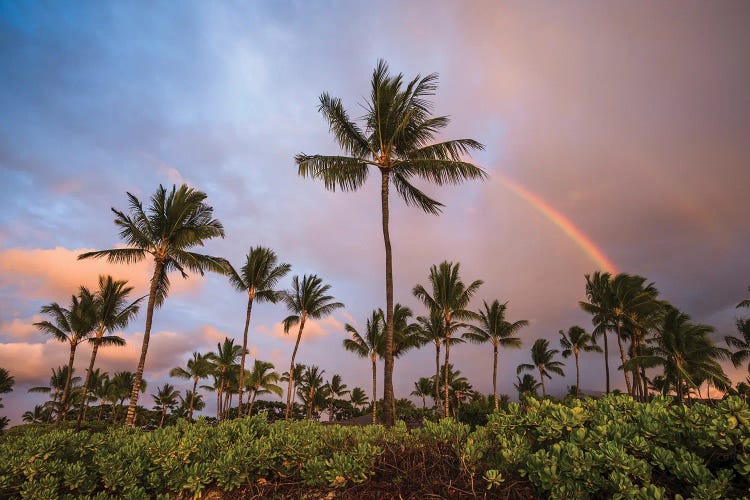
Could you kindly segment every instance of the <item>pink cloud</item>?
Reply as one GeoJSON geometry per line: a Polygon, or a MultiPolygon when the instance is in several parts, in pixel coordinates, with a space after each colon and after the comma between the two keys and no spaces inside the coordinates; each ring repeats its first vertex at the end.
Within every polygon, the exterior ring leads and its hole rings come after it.
{"type": "MultiPolygon", "coordinates": [[[[344,325],[333,316],[328,316],[322,319],[318,320],[307,319],[302,335],[304,340],[308,340],[322,338],[328,336],[331,331],[337,331],[343,333],[344,325]]],[[[298,326],[293,327],[288,334],[284,332],[282,323],[278,322],[273,324],[270,328],[264,325],[258,325],[255,329],[258,333],[275,338],[282,339],[288,343],[294,343],[296,340],[296,335],[298,331],[298,326]]]]}
{"type": "Polygon", "coordinates": [[[33,323],[41,321],[43,318],[39,315],[35,315],[29,318],[14,318],[11,322],[0,323],[0,335],[6,335],[10,337],[24,339],[38,333],[37,329],[33,325],[33,323]]]}
{"type": "MultiPolygon", "coordinates": [[[[110,274],[116,279],[127,279],[131,285],[135,287],[135,296],[147,293],[149,278],[151,274],[149,259],[130,265],[112,264],[102,259],[77,260],[78,255],[94,249],[69,249],[59,246],[52,249],[30,249],[12,248],[0,251],[0,289],[18,289],[25,298],[52,300],[64,300],[76,291],[80,285],[95,287],[100,274],[110,274]]],[[[181,294],[196,290],[202,285],[204,280],[201,276],[191,274],[188,280],[177,276],[172,277],[171,294],[181,294]]]]}

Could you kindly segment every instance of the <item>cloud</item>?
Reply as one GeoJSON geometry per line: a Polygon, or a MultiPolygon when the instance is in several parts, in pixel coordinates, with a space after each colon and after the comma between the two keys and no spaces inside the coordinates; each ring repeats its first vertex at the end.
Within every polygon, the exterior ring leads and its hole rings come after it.
{"type": "MultiPolygon", "coordinates": [[[[344,333],[344,324],[333,316],[328,316],[319,320],[307,319],[302,335],[302,341],[320,339],[327,337],[331,332],[344,333]]],[[[288,333],[284,333],[283,324],[280,322],[273,324],[270,328],[265,325],[259,325],[254,328],[260,334],[274,338],[283,340],[287,343],[295,343],[298,329],[298,326],[293,327],[288,333]]]]}
{"type": "MultiPolygon", "coordinates": [[[[76,260],[79,254],[93,250],[88,248],[70,249],[58,246],[50,249],[39,248],[33,249],[11,248],[0,251],[0,290],[7,290],[20,293],[24,298],[64,301],[82,285],[95,289],[99,275],[111,274],[115,279],[127,279],[130,285],[135,287],[133,298],[148,293],[148,285],[152,270],[148,259],[129,265],[108,263],[105,259],[76,260]]],[[[170,293],[176,295],[184,294],[199,289],[204,281],[200,275],[192,275],[187,279],[172,277],[170,293]]]]}
{"type": "Polygon", "coordinates": [[[33,324],[33,323],[42,321],[43,317],[39,315],[33,315],[32,317],[26,318],[14,318],[11,322],[0,323],[0,337],[8,337],[16,339],[25,339],[39,332],[33,324]]]}

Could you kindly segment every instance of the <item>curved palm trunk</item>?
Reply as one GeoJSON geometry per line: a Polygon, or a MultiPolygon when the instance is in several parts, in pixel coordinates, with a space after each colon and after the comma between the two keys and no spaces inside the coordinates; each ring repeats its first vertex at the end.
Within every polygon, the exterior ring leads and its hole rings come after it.
{"type": "Polygon", "coordinates": [[[251,287],[248,293],[248,304],[246,314],[246,319],[244,329],[242,351],[240,363],[238,398],[238,418],[242,418],[242,409],[244,386],[244,378],[245,362],[247,347],[247,341],[249,324],[251,316],[253,302],[255,294],[255,288],[251,287]]]}
{"type": "Polygon", "coordinates": [[[580,396],[580,380],[579,359],[579,352],[576,350],[574,350],[575,359],[576,367],[576,397],[579,398],[580,396]]]}
{"type": "Polygon", "coordinates": [[[288,420],[290,415],[292,400],[292,393],[294,381],[294,363],[296,355],[301,339],[302,334],[306,319],[306,313],[303,313],[300,320],[300,324],[297,337],[291,359],[289,374],[289,379],[287,395],[287,401],[285,415],[285,420],[288,420]]]}
{"type": "Polygon", "coordinates": [[[446,319],[445,324],[445,343],[446,347],[445,352],[444,377],[444,416],[447,417],[450,415],[449,386],[449,367],[450,335],[450,319],[446,319]]]}
{"type": "Polygon", "coordinates": [[[440,354],[440,340],[436,344],[436,365],[435,388],[435,406],[439,412],[441,407],[440,396],[440,372],[439,368],[440,354]]]}
{"type": "Polygon", "coordinates": [[[58,417],[58,423],[64,421],[66,417],[68,409],[68,401],[70,393],[70,388],[74,361],[76,348],[76,344],[71,344],[70,351],[68,369],[67,376],[65,384],[62,398],[61,403],[61,411],[58,417]]]}
{"type": "Polygon", "coordinates": [[[617,338],[620,355],[623,368],[623,372],[626,384],[628,394],[632,396],[633,394],[629,373],[629,371],[625,369],[625,365],[627,361],[627,359],[621,336],[621,328],[618,322],[617,331],[617,338]]]}
{"type": "Polygon", "coordinates": [[[608,341],[607,332],[605,331],[603,335],[604,341],[604,356],[605,362],[606,384],[606,394],[610,394],[610,371],[609,367],[608,348],[608,341]]]}
{"type": "Polygon", "coordinates": [[[189,411],[188,420],[192,421],[194,408],[194,400],[197,388],[197,384],[199,379],[198,377],[194,377],[194,383],[193,390],[191,394],[189,405],[189,411]]]}
{"type": "Polygon", "coordinates": [[[376,359],[377,359],[374,353],[371,357],[372,367],[372,389],[373,399],[372,420],[372,424],[377,424],[377,400],[376,377],[376,359]]]}
{"type": "Polygon", "coordinates": [[[162,406],[161,418],[159,426],[160,429],[161,427],[162,429],[166,414],[166,406],[162,406]]]}
{"type": "Polygon", "coordinates": [[[258,390],[258,388],[255,388],[252,395],[249,406],[247,414],[248,416],[252,415],[252,411],[256,398],[258,390]]]}
{"type": "Polygon", "coordinates": [[[384,396],[383,423],[388,427],[395,425],[395,400],[393,386],[393,378],[394,358],[393,354],[394,340],[393,303],[393,285],[392,252],[389,231],[389,208],[388,204],[389,184],[389,175],[387,169],[381,169],[381,186],[382,223],[385,251],[386,305],[386,329],[384,371],[384,396]]]}
{"type": "Polygon", "coordinates": [[[543,394],[543,398],[547,397],[546,396],[546,390],[544,382],[544,378],[542,369],[539,366],[538,369],[540,376],[540,381],[542,389],[543,394]]]}
{"type": "Polygon", "coordinates": [[[81,410],[79,413],[76,426],[76,430],[80,430],[81,423],[85,419],[85,415],[88,405],[88,394],[91,377],[93,371],[98,350],[104,331],[101,325],[97,332],[92,352],[91,357],[84,384],[82,406],[81,410]]]}
{"type": "Polygon", "coordinates": [[[423,402],[423,410],[426,409],[426,398],[424,394],[422,394],[422,397],[421,395],[423,402]]]}
{"type": "Polygon", "coordinates": [[[498,346],[496,342],[493,345],[494,350],[493,357],[493,395],[494,407],[497,411],[499,407],[497,395],[497,372],[498,350],[498,346]]]}
{"type": "Polygon", "coordinates": [[[131,392],[129,405],[126,420],[126,425],[134,428],[136,417],[135,411],[139,395],[150,337],[156,296],[159,280],[163,267],[163,263],[158,260],[155,263],[154,273],[152,277],[147,308],[147,314],[143,340],[140,357],[134,380],[134,384],[131,392]]]}
{"type": "Polygon", "coordinates": [[[103,412],[106,401],[104,398],[102,398],[100,404],[97,420],[97,421],[101,421],[103,414],[103,412]]]}

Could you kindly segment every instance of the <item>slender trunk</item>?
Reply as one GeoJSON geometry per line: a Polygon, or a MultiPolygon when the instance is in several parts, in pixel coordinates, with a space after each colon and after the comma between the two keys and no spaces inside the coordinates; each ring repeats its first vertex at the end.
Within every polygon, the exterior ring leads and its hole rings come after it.
{"type": "Polygon", "coordinates": [[[494,407],[497,411],[499,407],[497,395],[497,372],[498,350],[498,346],[496,342],[493,345],[494,350],[493,363],[493,395],[494,407]]]}
{"type": "MultiPolygon", "coordinates": [[[[631,371],[633,378],[633,396],[639,401],[643,401],[642,392],[642,385],[640,379],[640,375],[637,365],[631,369],[631,371]]],[[[636,330],[634,333],[634,337],[632,342],[633,346],[631,358],[640,354],[640,331],[636,330]]]]}
{"type": "Polygon", "coordinates": [[[439,414],[441,408],[440,395],[440,371],[439,367],[440,355],[440,339],[436,343],[436,365],[435,388],[435,406],[439,414]]]}
{"type": "Polygon", "coordinates": [[[623,372],[626,384],[626,388],[629,395],[633,395],[631,383],[629,373],[627,369],[625,369],[625,365],[627,361],[626,355],[622,341],[621,334],[621,327],[618,321],[617,330],[617,338],[623,370],[623,372]]]}
{"type": "Polygon", "coordinates": [[[161,427],[162,429],[166,414],[166,406],[162,406],[161,418],[159,426],[160,429],[161,427]]]}
{"type": "Polygon", "coordinates": [[[217,421],[220,420],[221,416],[221,394],[222,394],[221,390],[221,386],[220,385],[218,389],[217,387],[217,421]]]}
{"type": "Polygon", "coordinates": [[[604,357],[605,361],[606,383],[606,394],[610,394],[610,371],[609,367],[608,346],[608,339],[606,329],[603,334],[604,342],[604,357]]]}
{"type": "Polygon", "coordinates": [[[70,393],[70,388],[71,382],[76,348],[76,344],[71,343],[67,376],[64,388],[61,404],[61,411],[58,417],[58,423],[64,421],[66,417],[68,408],[68,404],[70,393]]]}
{"type": "Polygon", "coordinates": [[[101,421],[103,414],[104,406],[106,401],[103,397],[100,402],[100,405],[98,414],[97,421],[101,421]]]}
{"type": "Polygon", "coordinates": [[[308,394],[308,409],[307,416],[308,420],[312,420],[312,411],[313,401],[314,391],[313,387],[310,387],[308,394]]]}
{"type": "Polygon", "coordinates": [[[197,385],[199,378],[200,377],[194,377],[194,383],[193,390],[191,394],[189,405],[189,409],[188,420],[192,422],[194,407],[194,400],[197,389],[197,385]]]}
{"type": "Polygon", "coordinates": [[[90,362],[87,372],[83,390],[83,394],[82,407],[79,413],[76,426],[76,431],[80,430],[80,426],[85,418],[85,415],[88,404],[88,393],[91,380],[91,376],[93,371],[98,350],[104,332],[104,328],[101,324],[97,331],[95,340],[91,355],[90,362]]]}
{"type": "Polygon", "coordinates": [[[136,417],[136,408],[139,395],[150,337],[157,290],[163,267],[163,262],[156,259],[154,273],[151,280],[145,328],[140,357],[138,366],[136,372],[133,387],[131,391],[129,406],[127,412],[126,425],[134,428],[136,417]]]}
{"type": "Polygon", "coordinates": [[[641,379],[643,387],[642,388],[642,392],[644,396],[644,402],[648,401],[649,394],[648,389],[648,380],[646,376],[645,368],[641,367],[641,379]]]}
{"type": "Polygon", "coordinates": [[[249,406],[247,413],[248,417],[252,415],[252,410],[256,399],[257,391],[257,387],[253,392],[249,406]]]}
{"type": "Polygon", "coordinates": [[[579,398],[580,396],[580,381],[579,360],[579,354],[577,350],[574,351],[575,356],[576,370],[576,397],[579,398]]]}
{"type": "Polygon", "coordinates": [[[393,283],[392,252],[389,231],[389,209],[388,205],[389,183],[389,174],[387,169],[381,169],[381,183],[382,226],[384,239],[385,253],[386,303],[386,332],[384,366],[384,396],[383,423],[388,427],[395,425],[395,401],[393,385],[393,378],[394,358],[393,354],[394,342],[393,301],[393,283]]]}
{"type": "Polygon", "coordinates": [[[244,386],[244,380],[245,362],[247,347],[247,341],[249,324],[251,317],[252,307],[255,294],[255,288],[251,287],[248,293],[248,302],[246,314],[246,319],[244,329],[242,351],[240,365],[238,399],[238,418],[242,418],[242,409],[244,386]]]}
{"type": "Polygon", "coordinates": [[[545,388],[543,372],[541,368],[538,368],[538,369],[540,376],[540,381],[542,389],[543,394],[543,398],[546,398],[546,388],[545,388]]]}
{"type": "Polygon", "coordinates": [[[450,318],[446,316],[445,325],[445,347],[446,345],[445,353],[444,376],[444,416],[447,417],[450,415],[449,386],[449,362],[450,340],[450,318]]]}
{"type": "Polygon", "coordinates": [[[294,379],[294,363],[300,342],[307,315],[306,313],[303,313],[300,319],[300,324],[297,337],[291,359],[290,367],[286,409],[285,414],[285,420],[289,420],[292,402],[292,394],[294,379]]]}
{"type": "Polygon", "coordinates": [[[426,398],[424,394],[421,395],[423,396],[421,396],[423,400],[423,410],[427,409],[426,408],[426,398]]]}
{"type": "Polygon", "coordinates": [[[223,373],[219,382],[219,386],[217,390],[217,420],[222,420],[223,416],[223,385],[224,387],[223,373]]]}
{"type": "Polygon", "coordinates": [[[373,425],[377,423],[377,400],[376,377],[376,364],[377,358],[375,353],[371,356],[372,368],[372,392],[373,396],[372,421],[373,425]]]}
{"type": "Polygon", "coordinates": [[[230,389],[231,388],[227,387],[228,403],[227,403],[225,419],[230,417],[232,403],[233,401],[233,394],[230,389]]]}

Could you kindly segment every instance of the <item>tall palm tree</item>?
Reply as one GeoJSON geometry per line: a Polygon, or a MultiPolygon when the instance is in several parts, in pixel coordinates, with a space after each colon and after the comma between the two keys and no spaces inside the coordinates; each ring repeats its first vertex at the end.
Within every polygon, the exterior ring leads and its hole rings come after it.
{"type": "Polygon", "coordinates": [[[501,304],[495,299],[491,305],[484,301],[484,310],[478,311],[479,325],[468,325],[469,331],[463,334],[464,338],[474,343],[491,343],[493,347],[493,398],[495,410],[499,408],[497,393],[497,372],[498,352],[500,347],[517,349],[521,348],[522,343],[519,337],[514,336],[519,330],[529,324],[528,320],[521,320],[511,323],[504,318],[508,302],[501,304]]]}
{"type": "Polygon", "coordinates": [[[354,387],[350,393],[350,400],[353,405],[358,408],[363,406],[367,404],[368,400],[366,393],[362,388],[358,387],[354,387]]]}
{"type": "Polygon", "coordinates": [[[544,378],[552,378],[550,373],[554,373],[561,376],[565,376],[562,369],[563,363],[553,359],[560,352],[555,349],[549,349],[549,341],[545,339],[537,339],[531,349],[532,364],[520,364],[517,368],[517,375],[526,370],[537,370],[540,376],[540,382],[542,389],[543,397],[546,397],[546,390],[544,382],[544,378]]]}
{"type": "Polygon", "coordinates": [[[170,376],[186,379],[192,379],[193,383],[193,388],[190,393],[190,397],[188,413],[188,420],[193,420],[194,402],[192,398],[197,394],[197,387],[199,380],[210,377],[214,367],[209,356],[197,352],[193,352],[192,359],[187,362],[186,368],[178,367],[173,368],[170,372],[170,376]]]}
{"type": "MultiPolygon", "coordinates": [[[[429,279],[432,293],[428,292],[422,285],[416,285],[413,290],[413,294],[431,311],[436,311],[443,319],[445,342],[445,367],[449,367],[449,359],[451,339],[451,325],[454,320],[473,320],[477,318],[477,314],[467,309],[472,298],[484,282],[478,279],[466,286],[459,275],[460,269],[460,263],[455,263],[444,261],[438,266],[433,265],[430,270],[429,279]]],[[[448,379],[447,368],[444,375],[444,416],[449,416],[448,379]]]]}
{"type": "MultiPolygon", "coordinates": [[[[79,428],[85,415],[92,374],[94,369],[97,353],[100,346],[114,345],[121,346],[126,342],[120,337],[111,334],[116,331],[123,329],[137,316],[140,303],[144,297],[139,298],[128,304],[127,298],[134,288],[127,285],[127,280],[115,280],[110,276],[100,275],[98,282],[99,288],[92,296],[95,318],[95,334],[93,340],[93,346],[89,365],[83,389],[83,410],[78,414],[77,428],[79,428]]],[[[85,287],[81,287],[81,295],[91,293],[85,287]]]]}
{"type": "Polygon", "coordinates": [[[316,406],[316,393],[323,391],[327,394],[325,387],[323,376],[326,370],[321,370],[317,365],[312,365],[304,371],[298,385],[298,391],[302,399],[307,405],[307,418],[312,419],[313,407],[316,406]]]}
{"type": "Polygon", "coordinates": [[[346,350],[354,353],[361,358],[369,358],[371,362],[372,374],[372,398],[373,402],[372,423],[375,424],[377,420],[377,361],[378,353],[382,351],[385,338],[385,326],[382,311],[373,310],[371,317],[366,322],[365,330],[362,335],[353,326],[348,323],[345,324],[345,331],[349,333],[351,338],[343,340],[343,345],[346,350]]]}
{"type": "MultiPolygon", "coordinates": [[[[737,329],[741,336],[725,336],[725,341],[729,347],[735,349],[731,356],[731,360],[735,367],[739,367],[743,362],[750,358],[750,318],[746,318],[742,319],[737,319],[736,322],[737,329]]],[[[748,366],[748,372],[750,372],[750,363],[748,366]]]]}
{"type": "Polygon", "coordinates": [[[280,375],[275,371],[272,363],[256,359],[252,370],[244,380],[249,392],[251,393],[249,407],[246,415],[251,415],[254,404],[257,396],[265,394],[275,394],[281,398],[284,390],[277,384],[280,380],[280,375]]]}
{"type": "Polygon", "coordinates": [[[339,99],[325,93],[321,95],[319,107],[345,156],[332,156],[299,154],[295,157],[299,175],[322,180],[328,190],[356,191],[364,184],[372,167],[379,171],[382,224],[385,252],[386,308],[386,329],[384,383],[384,421],[387,426],[395,425],[393,382],[394,311],[392,255],[389,227],[389,191],[391,183],[406,204],[416,206],[431,214],[439,214],[442,204],[431,198],[411,183],[415,177],[439,184],[456,184],[471,179],[483,179],[487,176],[482,169],[463,159],[471,150],[484,149],[479,142],[469,139],[462,139],[433,143],[435,136],[450,123],[447,116],[432,116],[432,103],[427,99],[436,92],[438,78],[436,74],[415,78],[407,83],[402,74],[391,76],[386,63],[380,59],[372,75],[370,101],[365,105],[364,128],[353,122],[339,99]]]}
{"type": "Polygon", "coordinates": [[[178,391],[175,390],[174,386],[167,383],[162,386],[157,388],[157,393],[151,395],[156,405],[161,407],[161,417],[159,425],[159,428],[162,428],[167,413],[167,409],[171,409],[178,404],[178,400],[180,395],[178,391]]]}
{"type": "Polygon", "coordinates": [[[413,396],[421,397],[423,402],[423,409],[426,408],[426,397],[430,396],[434,398],[434,385],[433,380],[427,377],[421,377],[416,381],[414,383],[414,390],[409,394],[413,396]]]}
{"type": "Polygon", "coordinates": [[[514,386],[518,392],[520,400],[525,396],[535,395],[533,396],[537,398],[537,390],[541,385],[535,378],[532,374],[527,373],[523,375],[523,378],[517,376],[517,381],[514,386]]]}
{"type": "Polygon", "coordinates": [[[254,301],[276,303],[280,296],[279,292],[275,290],[278,283],[291,269],[291,265],[286,263],[278,264],[278,257],[274,251],[265,247],[251,247],[239,272],[231,268],[229,276],[230,282],[238,291],[246,293],[248,298],[243,336],[242,353],[240,361],[238,401],[238,417],[242,417],[243,394],[245,386],[244,378],[248,331],[254,301]]]}
{"type": "Polygon", "coordinates": [[[594,344],[592,335],[587,333],[581,326],[573,326],[568,329],[567,333],[562,330],[559,331],[561,337],[560,344],[563,350],[561,355],[565,358],[569,358],[572,354],[575,358],[576,368],[576,387],[575,396],[580,398],[580,382],[579,359],[580,352],[602,352],[602,350],[598,345],[594,344]]]}
{"type": "Polygon", "coordinates": [[[71,297],[71,304],[69,308],[62,307],[57,303],[52,303],[42,307],[41,312],[51,317],[52,321],[46,320],[33,324],[43,333],[51,336],[56,340],[69,343],[69,359],[67,377],[63,391],[58,417],[58,421],[65,420],[69,405],[70,383],[77,346],[86,340],[93,332],[95,325],[95,315],[93,297],[89,294],[83,294],[71,297]]]}
{"type": "Polygon", "coordinates": [[[213,365],[213,370],[218,378],[217,397],[217,412],[219,421],[229,413],[228,403],[229,391],[234,370],[238,368],[237,361],[241,355],[242,347],[234,344],[234,339],[229,339],[227,336],[222,343],[217,343],[217,352],[207,354],[206,357],[213,365]]]}
{"type": "Polygon", "coordinates": [[[145,211],[141,201],[131,193],[127,193],[130,204],[130,215],[112,208],[115,215],[114,223],[120,228],[120,237],[127,243],[127,247],[89,252],[79,255],[78,259],[95,258],[106,258],[109,262],[130,264],[144,260],[149,256],[153,259],[154,269],[150,282],[145,328],[140,357],[131,393],[126,422],[131,428],[135,423],[135,411],[149,343],[154,309],[160,307],[166,298],[170,287],[169,272],[176,270],[180,272],[183,278],[187,278],[186,269],[202,274],[207,270],[224,274],[228,272],[228,263],[223,259],[189,251],[194,247],[202,247],[205,241],[217,237],[224,237],[223,225],[213,217],[213,208],[205,203],[206,194],[184,184],[178,188],[174,185],[169,193],[161,184],[151,199],[149,207],[145,211]]]}
{"type": "Polygon", "coordinates": [[[290,365],[285,419],[288,420],[291,409],[291,396],[294,374],[295,359],[307,318],[318,319],[328,315],[337,309],[344,307],[344,303],[334,302],[334,297],[327,294],[331,286],[323,283],[322,279],[315,275],[304,275],[301,280],[297,275],[292,278],[292,289],[284,293],[283,299],[288,309],[292,314],[283,320],[284,332],[288,333],[294,325],[299,324],[297,337],[291,359],[290,365]]]}

